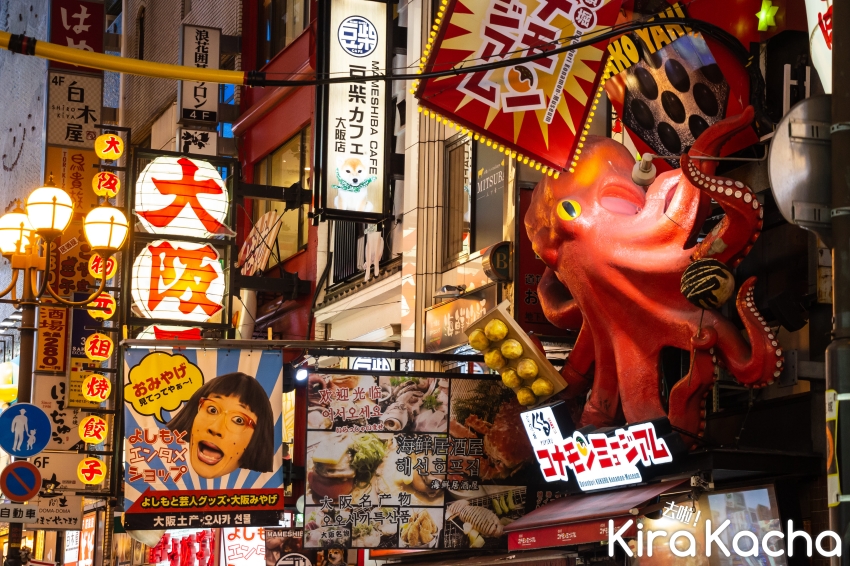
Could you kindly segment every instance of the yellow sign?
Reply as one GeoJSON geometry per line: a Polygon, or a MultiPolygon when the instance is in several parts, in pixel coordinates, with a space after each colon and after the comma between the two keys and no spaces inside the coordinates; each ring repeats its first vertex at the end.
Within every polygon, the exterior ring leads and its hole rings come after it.
{"type": "Polygon", "coordinates": [[[99,255],[93,254],[88,261],[88,274],[96,279],[102,278],[104,271],[104,265],[106,269],[106,277],[108,281],[114,275],[116,264],[115,260],[111,257],[105,260],[99,255]]]}
{"type": "Polygon", "coordinates": [[[124,140],[115,134],[102,134],[95,141],[95,152],[100,159],[109,160],[117,160],[124,154],[124,140]]]}
{"type": "Polygon", "coordinates": [[[81,393],[86,400],[99,404],[107,400],[111,392],[111,383],[109,379],[102,375],[98,374],[91,374],[85,378],[82,384],[81,393]]]}
{"type": "Polygon", "coordinates": [[[174,355],[163,352],[154,352],[147,355],[139,364],[132,368],[129,374],[129,383],[124,386],[124,400],[130,402],[139,414],[152,416],[164,423],[161,411],[175,411],[184,401],[188,401],[204,382],[203,374],[199,368],[182,355],[174,355]]]}
{"type": "Polygon", "coordinates": [[[103,401],[92,401],[87,399],[83,394],[83,386],[84,382],[89,376],[94,374],[92,370],[84,369],[84,366],[92,363],[88,358],[71,356],[70,361],[69,384],[69,394],[67,400],[68,406],[74,408],[81,408],[98,407],[103,401]]]}
{"type": "Polygon", "coordinates": [[[36,357],[36,371],[65,372],[67,366],[66,362],[68,337],[68,309],[45,305],[39,306],[36,357]]]}
{"type": "Polygon", "coordinates": [[[98,444],[102,443],[107,439],[108,427],[106,420],[99,416],[95,415],[90,415],[82,420],[79,425],[79,434],[81,439],[88,444],[98,444]]]}
{"type": "Polygon", "coordinates": [[[88,306],[94,307],[98,310],[90,310],[89,313],[95,320],[109,320],[114,315],[116,307],[116,301],[111,294],[103,292],[88,306]]]}
{"type": "Polygon", "coordinates": [[[89,336],[85,342],[85,352],[87,357],[91,360],[101,362],[106,360],[112,355],[114,348],[114,342],[106,334],[96,333],[89,336]]]}
{"type": "Polygon", "coordinates": [[[106,467],[105,463],[97,458],[91,457],[87,457],[80,462],[77,469],[77,474],[80,481],[88,485],[94,485],[102,483],[106,476],[106,467]]]}
{"type": "Polygon", "coordinates": [[[115,197],[120,190],[120,180],[117,175],[111,172],[99,172],[92,179],[92,189],[96,195],[110,198],[115,197]]]}

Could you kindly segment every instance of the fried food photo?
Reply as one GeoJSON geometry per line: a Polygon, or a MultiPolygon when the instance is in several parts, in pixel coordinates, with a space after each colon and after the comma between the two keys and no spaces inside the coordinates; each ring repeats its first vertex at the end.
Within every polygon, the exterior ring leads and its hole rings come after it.
{"type": "Polygon", "coordinates": [[[413,513],[409,522],[403,528],[401,536],[401,541],[412,547],[418,547],[430,544],[435,538],[439,530],[438,526],[433,520],[429,512],[424,509],[413,513]]]}

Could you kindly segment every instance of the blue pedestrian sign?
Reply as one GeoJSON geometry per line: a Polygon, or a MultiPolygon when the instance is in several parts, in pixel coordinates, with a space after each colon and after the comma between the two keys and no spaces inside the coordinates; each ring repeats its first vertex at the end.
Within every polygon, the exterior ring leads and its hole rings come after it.
{"type": "Polygon", "coordinates": [[[18,403],[11,406],[0,414],[0,447],[11,456],[24,458],[38,454],[46,447],[50,440],[52,431],[51,423],[47,415],[37,406],[27,403],[18,403]]]}

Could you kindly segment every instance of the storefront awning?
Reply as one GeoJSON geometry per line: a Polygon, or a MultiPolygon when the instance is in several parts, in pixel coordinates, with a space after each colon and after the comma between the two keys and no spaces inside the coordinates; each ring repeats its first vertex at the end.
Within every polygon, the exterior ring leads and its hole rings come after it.
{"type": "Polygon", "coordinates": [[[614,520],[614,525],[617,530],[635,516],[630,511],[641,507],[649,501],[666,492],[674,491],[688,480],[681,479],[642,486],[634,488],[591,494],[572,496],[554,501],[528,514],[505,527],[508,536],[509,550],[518,550],[572,545],[602,541],[608,538],[609,519],[614,520]]]}

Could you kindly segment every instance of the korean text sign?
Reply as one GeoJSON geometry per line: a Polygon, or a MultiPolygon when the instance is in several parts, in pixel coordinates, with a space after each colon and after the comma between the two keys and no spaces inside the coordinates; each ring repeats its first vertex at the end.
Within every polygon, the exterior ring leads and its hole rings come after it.
{"type": "MultiPolygon", "coordinates": [[[[591,107],[597,83],[604,67],[605,44],[599,43],[514,66],[423,80],[416,91],[420,104],[507,147],[557,169],[568,168],[591,107]]],[[[449,3],[425,68],[425,72],[438,71],[542,53],[569,43],[575,44],[597,31],[615,23],[620,4],[617,0],[454,0],[449,3]]]]}
{"type": "Polygon", "coordinates": [[[305,532],[305,548],[336,546],[363,548],[505,548],[504,523],[524,515],[528,473],[537,474],[533,450],[524,436],[520,408],[510,390],[497,380],[386,377],[312,374],[308,394],[305,532]],[[463,523],[471,523],[478,534],[471,538],[463,523]]]}
{"type": "Polygon", "coordinates": [[[279,511],[283,509],[282,436],[282,360],[280,352],[269,351],[208,349],[173,352],[169,350],[130,349],[125,352],[125,424],[127,460],[125,466],[125,526],[129,529],[148,529],[181,527],[242,526],[277,524],[279,511]]]}
{"type": "MultiPolygon", "coordinates": [[[[339,83],[328,87],[327,142],[327,164],[324,182],[326,199],[325,208],[340,211],[348,217],[377,216],[383,214],[385,185],[386,99],[386,83],[382,81],[339,83]]],[[[387,66],[387,3],[367,0],[334,0],[329,3],[331,12],[329,38],[329,72],[334,76],[368,77],[382,74],[387,66]]]]}

